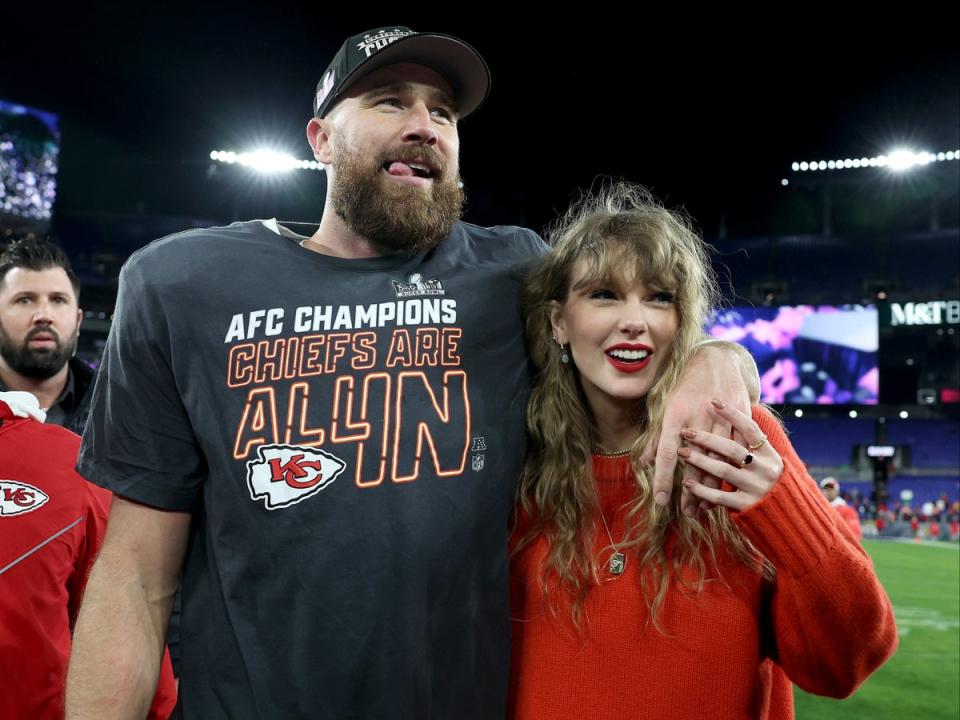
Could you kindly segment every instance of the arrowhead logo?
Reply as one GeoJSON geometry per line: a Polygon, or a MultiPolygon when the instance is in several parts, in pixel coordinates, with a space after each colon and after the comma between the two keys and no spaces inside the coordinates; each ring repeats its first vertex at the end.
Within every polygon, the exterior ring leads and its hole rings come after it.
{"type": "Polygon", "coordinates": [[[49,496],[39,489],[31,485],[11,480],[0,480],[0,517],[13,516],[35,511],[49,500],[49,496]]]}
{"type": "Polygon", "coordinates": [[[247,462],[247,480],[251,498],[255,500],[264,499],[266,509],[272,510],[287,507],[315,495],[332,483],[345,468],[346,463],[334,455],[318,449],[283,445],[264,445],[257,449],[257,459],[247,462]]]}

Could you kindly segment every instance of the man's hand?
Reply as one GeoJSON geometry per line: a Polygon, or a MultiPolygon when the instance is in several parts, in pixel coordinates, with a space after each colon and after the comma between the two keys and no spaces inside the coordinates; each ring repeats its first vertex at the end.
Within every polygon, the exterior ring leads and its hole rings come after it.
{"type": "MultiPolygon", "coordinates": [[[[687,427],[725,437],[731,437],[732,423],[707,410],[711,399],[718,399],[749,416],[751,403],[759,398],[759,379],[754,361],[745,349],[733,343],[712,342],[700,346],[673,391],[668,395],[661,433],[654,452],[652,445],[645,449],[648,461],[652,455],[655,460],[653,487],[655,503],[662,506],[669,502],[673,488],[673,479],[678,457],[677,451],[682,445],[681,431],[687,427]]],[[[695,482],[710,488],[720,488],[720,480],[704,473],[699,468],[687,463],[684,470],[681,506],[683,512],[689,515],[695,513],[699,500],[686,488],[695,482]]],[[[734,436],[737,440],[745,445],[742,438],[734,436]]]]}

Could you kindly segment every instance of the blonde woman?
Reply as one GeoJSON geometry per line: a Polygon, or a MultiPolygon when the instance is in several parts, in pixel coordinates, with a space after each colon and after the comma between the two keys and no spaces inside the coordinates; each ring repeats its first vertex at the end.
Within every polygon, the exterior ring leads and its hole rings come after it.
{"type": "Polygon", "coordinates": [[[704,244],[683,219],[659,206],[641,189],[621,183],[576,205],[551,236],[552,250],[530,278],[525,295],[530,352],[539,372],[528,410],[530,449],[519,487],[512,562],[513,651],[509,717],[525,719],[590,718],[793,718],[791,681],[811,693],[845,697],[894,652],[897,641],[892,609],[866,555],[820,495],[775,417],[758,405],[750,417],[719,401],[710,406],[717,420],[732,424],[736,440],[703,431],[684,430],[683,461],[725,482],[720,489],[683,479],[684,486],[708,508],[693,514],[681,513],[679,492],[665,508],[651,499],[652,469],[641,461],[642,449],[660,431],[665,399],[702,338],[703,321],[719,295],[704,244]]]}

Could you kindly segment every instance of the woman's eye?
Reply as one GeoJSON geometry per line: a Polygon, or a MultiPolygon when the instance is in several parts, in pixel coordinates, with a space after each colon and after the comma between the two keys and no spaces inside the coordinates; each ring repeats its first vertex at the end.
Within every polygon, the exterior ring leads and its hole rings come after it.
{"type": "Polygon", "coordinates": [[[613,299],[617,296],[613,291],[606,289],[597,289],[590,291],[589,296],[592,299],[613,299]]]}
{"type": "Polygon", "coordinates": [[[668,304],[673,303],[675,298],[673,293],[665,292],[657,292],[652,296],[652,300],[657,303],[668,304]]]}

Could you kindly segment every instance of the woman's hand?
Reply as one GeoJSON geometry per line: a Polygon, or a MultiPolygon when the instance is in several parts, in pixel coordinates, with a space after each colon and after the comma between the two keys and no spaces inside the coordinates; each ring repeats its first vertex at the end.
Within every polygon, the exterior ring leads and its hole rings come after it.
{"type": "Polygon", "coordinates": [[[678,455],[707,475],[721,479],[734,487],[735,491],[726,491],[708,486],[684,476],[683,486],[701,500],[741,511],[753,506],[768,494],[783,472],[784,466],[782,459],[750,416],[715,399],[710,406],[710,412],[732,425],[737,434],[747,443],[747,448],[733,440],[708,432],[686,428],[681,433],[689,446],[676,451],[678,455]]]}

